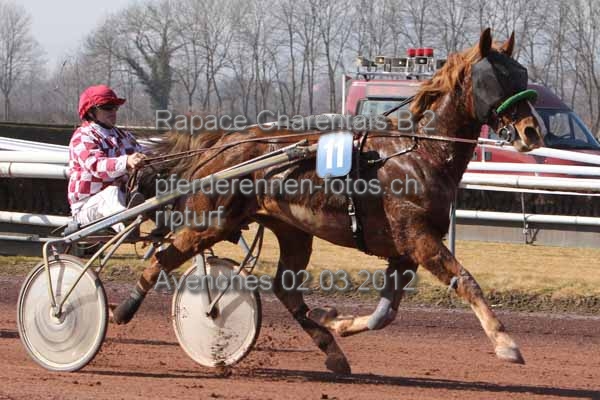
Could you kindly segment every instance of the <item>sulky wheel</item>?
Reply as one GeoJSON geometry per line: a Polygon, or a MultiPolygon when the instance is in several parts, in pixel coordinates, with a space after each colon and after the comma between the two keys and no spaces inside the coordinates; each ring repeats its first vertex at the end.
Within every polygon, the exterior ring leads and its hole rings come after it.
{"type": "MultiPolygon", "coordinates": [[[[211,281],[210,297],[213,301],[222,290],[216,287],[224,288],[225,277],[217,284],[217,279],[221,274],[229,279],[238,265],[233,261],[212,256],[206,260],[207,278],[197,275],[206,282],[204,286],[195,284],[193,276],[197,273],[197,265],[194,265],[183,275],[181,289],[175,292],[172,305],[172,314],[175,333],[182,348],[192,359],[203,366],[210,367],[233,365],[242,359],[252,348],[258,336],[261,323],[261,305],[258,290],[246,290],[244,286],[233,284],[218,302],[212,315],[207,315],[208,307],[210,303],[207,291],[211,281]]],[[[242,277],[248,276],[242,271],[242,277]]],[[[204,271],[200,265],[200,271],[204,271]]]]}
{"type": "MultiPolygon", "coordinates": [[[[20,338],[31,357],[46,369],[58,371],[75,371],[82,368],[92,360],[99,350],[104,339],[108,321],[108,313],[106,297],[102,284],[94,272],[89,270],[85,273],[65,302],[60,316],[54,316],[48,286],[48,278],[42,261],[28,275],[23,285],[18,299],[17,322],[20,338]]],[[[59,303],[83,270],[83,263],[77,258],[66,254],[49,259],[49,264],[52,286],[57,303],[59,303]]]]}

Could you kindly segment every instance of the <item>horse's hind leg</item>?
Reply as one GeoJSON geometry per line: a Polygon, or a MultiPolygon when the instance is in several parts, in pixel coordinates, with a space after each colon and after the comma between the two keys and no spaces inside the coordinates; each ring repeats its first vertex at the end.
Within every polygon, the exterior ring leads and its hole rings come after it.
{"type": "Polygon", "coordinates": [[[384,328],[392,322],[396,317],[399,304],[403,296],[405,288],[410,289],[409,285],[417,269],[418,265],[413,262],[407,257],[399,257],[389,259],[389,265],[385,273],[385,285],[380,294],[381,299],[377,308],[372,314],[364,316],[338,316],[337,311],[329,307],[314,309],[310,311],[310,318],[322,324],[342,336],[347,336],[371,330],[376,330],[384,328]]]}
{"type": "MultiPolygon", "coordinates": [[[[200,231],[186,228],[178,232],[174,240],[168,248],[155,254],[152,258],[151,265],[145,268],[135,287],[127,298],[111,312],[113,321],[118,324],[126,324],[131,320],[139,308],[149,290],[156,284],[162,270],[168,273],[181,266],[184,262],[217,243],[227,238],[238,229],[245,218],[245,213],[249,208],[243,204],[243,199],[237,198],[228,198],[224,204],[224,211],[222,215],[223,223],[221,221],[200,231]]],[[[215,207],[199,203],[205,199],[200,199],[196,204],[195,210],[208,210],[215,207]]]]}
{"type": "Polygon", "coordinates": [[[304,301],[302,292],[294,289],[288,290],[293,284],[291,274],[284,274],[285,271],[292,271],[298,285],[303,275],[297,273],[305,269],[309,261],[312,249],[313,236],[291,227],[279,227],[275,229],[270,226],[277,237],[279,244],[280,254],[277,271],[274,281],[274,293],[322,351],[327,355],[325,364],[328,369],[337,373],[350,374],[351,370],[348,361],[332,335],[327,329],[307,317],[309,309],[304,301]]]}
{"type": "Polygon", "coordinates": [[[486,334],[492,342],[498,358],[515,363],[525,363],[517,345],[510,336],[506,333],[505,328],[488,305],[480,287],[471,274],[461,265],[440,240],[432,236],[426,236],[417,241],[415,256],[418,262],[447,285],[452,285],[458,295],[469,303],[479,320],[486,334]]]}

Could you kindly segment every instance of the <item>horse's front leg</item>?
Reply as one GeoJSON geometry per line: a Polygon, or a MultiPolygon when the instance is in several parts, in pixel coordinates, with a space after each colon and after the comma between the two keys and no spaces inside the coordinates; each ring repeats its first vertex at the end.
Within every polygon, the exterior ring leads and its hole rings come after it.
{"type": "Polygon", "coordinates": [[[363,332],[369,330],[376,330],[384,328],[392,322],[396,317],[399,304],[404,294],[404,290],[409,288],[409,284],[416,272],[418,266],[407,257],[400,257],[396,258],[390,258],[388,267],[385,273],[385,285],[383,289],[380,293],[380,300],[378,306],[372,314],[364,316],[339,316],[336,309],[330,307],[318,308],[311,310],[309,317],[339,334],[341,336],[347,336],[363,332]]]}
{"type": "Polygon", "coordinates": [[[480,286],[469,272],[461,265],[440,240],[431,235],[427,235],[416,241],[417,245],[415,256],[419,263],[444,283],[451,286],[461,298],[468,302],[478,318],[486,334],[492,342],[496,354],[498,358],[511,362],[524,364],[524,360],[516,343],[506,332],[505,328],[487,304],[480,286]]]}

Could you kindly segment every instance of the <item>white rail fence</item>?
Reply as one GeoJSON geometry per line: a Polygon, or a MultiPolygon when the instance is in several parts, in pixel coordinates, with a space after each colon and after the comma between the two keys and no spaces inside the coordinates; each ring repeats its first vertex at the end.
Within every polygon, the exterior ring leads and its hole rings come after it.
{"type": "MultiPolygon", "coordinates": [[[[579,166],[478,162],[471,162],[459,186],[465,189],[503,191],[522,193],[538,193],[572,195],[600,197],[600,156],[561,150],[543,148],[534,150],[530,154],[593,164],[599,166],[579,166]],[[522,175],[515,175],[520,173],[537,174],[554,174],[578,176],[574,178],[522,175]],[[503,172],[508,174],[481,173],[472,171],[503,172]]],[[[68,148],[64,146],[52,145],[13,139],[0,138],[0,178],[23,178],[68,179],[68,148]]],[[[454,226],[457,219],[484,221],[503,221],[531,223],[545,223],[600,227],[600,218],[590,217],[512,213],[466,210],[453,210],[449,241],[454,242],[454,226]]],[[[62,226],[68,221],[68,217],[0,211],[0,223],[52,226],[62,226]]],[[[480,144],[487,146],[494,146],[506,151],[517,151],[510,147],[488,139],[480,139],[480,144]]]]}

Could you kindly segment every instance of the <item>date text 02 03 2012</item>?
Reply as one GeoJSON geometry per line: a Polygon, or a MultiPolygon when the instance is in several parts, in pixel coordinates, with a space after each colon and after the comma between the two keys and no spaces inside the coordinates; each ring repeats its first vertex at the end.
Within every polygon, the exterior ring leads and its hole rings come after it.
{"type": "MultiPolygon", "coordinates": [[[[360,270],[355,281],[346,270],[331,271],[326,269],[321,271],[318,275],[318,280],[309,272],[305,270],[295,271],[287,270],[282,273],[280,285],[283,290],[305,292],[318,290],[326,292],[342,292],[355,290],[359,292],[368,292],[373,289],[379,291],[386,289],[396,291],[400,290],[409,291],[414,291],[417,278],[416,272],[408,269],[402,273],[395,271],[388,273],[384,270],[376,270],[372,272],[364,269],[360,270]],[[317,285],[312,284],[316,281],[317,285]]],[[[216,289],[221,291],[228,290],[272,291],[274,286],[273,278],[267,274],[259,277],[255,275],[239,275],[232,270],[229,276],[221,273],[217,276],[192,274],[177,278],[161,271],[154,289],[159,290],[188,290],[193,291],[212,290],[216,289]]]]}

